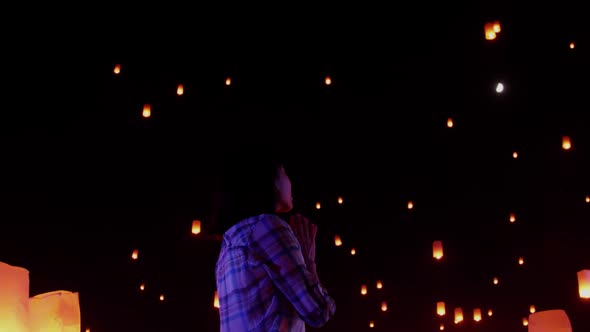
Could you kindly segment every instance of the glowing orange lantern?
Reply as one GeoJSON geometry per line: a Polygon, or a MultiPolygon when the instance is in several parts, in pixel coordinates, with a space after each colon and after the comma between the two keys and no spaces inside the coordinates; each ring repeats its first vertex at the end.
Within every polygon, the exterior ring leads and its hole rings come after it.
{"type": "Polygon", "coordinates": [[[350,254],[354,256],[356,253],[356,252],[355,248],[352,248],[350,253],[352,253],[350,254]]]}
{"type": "Polygon", "coordinates": [[[407,208],[410,210],[414,208],[414,203],[411,201],[410,200],[407,204],[407,208]]]}
{"type": "Polygon", "coordinates": [[[514,151],[512,155],[514,159],[518,158],[518,154],[515,150],[515,153],[514,151]]]}
{"type": "Polygon", "coordinates": [[[481,309],[477,308],[474,308],[473,311],[473,319],[476,323],[477,322],[481,321],[482,317],[481,309]]]}
{"type": "Polygon", "coordinates": [[[30,316],[29,316],[31,332],[79,332],[81,329],[81,316],[79,298],[78,292],[60,291],[51,292],[40,294],[30,298],[30,316]]]}
{"type": "Polygon", "coordinates": [[[159,299],[161,300],[159,301],[164,301],[165,297],[163,294],[161,295],[160,295],[159,299]]]}
{"type": "Polygon", "coordinates": [[[457,324],[463,321],[464,319],[463,315],[463,311],[462,308],[458,307],[454,309],[454,323],[457,324]]]}
{"type": "Polygon", "coordinates": [[[218,293],[217,289],[214,293],[214,296],[213,305],[215,308],[219,308],[219,300],[218,293]]]}
{"type": "Polygon", "coordinates": [[[492,40],[496,39],[496,33],[495,28],[493,23],[488,23],[490,22],[486,23],[485,22],[484,29],[485,39],[488,40],[492,40]]]}
{"type": "Polygon", "coordinates": [[[231,83],[231,78],[229,77],[227,77],[225,81],[226,86],[229,86],[231,83]]]}
{"type": "Polygon", "coordinates": [[[438,260],[440,260],[443,256],[443,248],[442,241],[438,240],[433,242],[433,257],[438,260]]]}
{"type": "Polygon", "coordinates": [[[527,317],[523,317],[522,320],[523,327],[524,326],[528,326],[529,322],[527,317]]]}
{"type": "Polygon", "coordinates": [[[370,321],[369,323],[369,327],[372,328],[375,326],[374,321],[370,321]]]}
{"type": "Polygon", "coordinates": [[[453,119],[452,118],[448,118],[447,121],[447,126],[448,128],[452,128],[454,125],[453,119]]]}
{"type": "Polygon", "coordinates": [[[565,150],[570,150],[572,146],[571,140],[569,136],[563,136],[562,139],[562,148],[565,150]]]}
{"type": "Polygon", "coordinates": [[[343,204],[343,199],[340,195],[337,200],[338,204],[343,204]]]}
{"type": "Polygon", "coordinates": [[[29,271],[23,268],[6,264],[0,261],[0,331],[21,332],[29,332],[28,324],[29,306],[29,271]]]}
{"type": "Polygon", "coordinates": [[[493,316],[493,310],[491,309],[488,310],[488,315],[489,317],[493,316]]]}
{"type": "Polygon", "coordinates": [[[574,49],[575,47],[575,46],[574,42],[571,42],[569,46],[571,48],[569,49],[574,49]]]}
{"type": "Polygon", "coordinates": [[[143,283],[139,285],[141,286],[140,287],[139,286],[140,290],[143,290],[141,291],[145,290],[145,284],[143,283]]]}
{"type": "Polygon", "coordinates": [[[113,70],[114,74],[120,74],[121,69],[121,65],[120,64],[116,64],[113,70]]]}
{"type": "Polygon", "coordinates": [[[590,270],[582,270],[577,273],[579,288],[579,296],[584,299],[590,299],[590,270]]]}
{"type": "Polygon", "coordinates": [[[496,277],[494,277],[493,280],[493,284],[496,285],[499,283],[499,279],[496,277]]]}
{"type": "Polygon", "coordinates": [[[442,316],[446,315],[446,309],[445,302],[441,301],[437,302],[437,315],[442,316]]]}
{"type": "Polygon", "coordinates": [[[201,221],[199,220],[193,220],[191,230],[192,234],[199,234],[201,231],[201,221]]]}
{"type": "Polygon", "coordinates": [[[134,249],[132,253],[131,257],[133,260],[137,260],[138,258],[138,249],[134,249]]]}
{"type": "Polygon", "coordinates": [[[339,235],[335,235],[334,238],[335,246],[340,246],[342,245],[342,241],[339,235]]]}
{"type": "Polygon", "coordinates": [[[532,314],[536,312],[536,307],[534,305],[530,305],[529,310],[530,313],[532,314]]]}
{"type": "Polygon", "coordinates": [[[320,202],[317,202],[315,207],[317,207],[315,208],[319,210],[321,207],[321,206],[320,202]]]}
{"type": "Polygon", "coordinates": [[[184,88],[183,84],[178,84],[176,93],[178,94],[176,95],[180,95],[179,96],[184,94],[184,88]]]}
{"type": "Polygon", "coordinates": [[[590,203],[590,195],[585,197],[585,201],[586,203],[590,203]]]}
{"type": "Polygon", "coordinates": [[[383,287],[383,285],[381,281],[379,279],[376,283],[376,288],[378,289],[382,289],[383,287]]]}
{"type": "Polygon", "coordinates": [[[523,265],[524,263],[524,259],[521,257],[519,257],[518,262],[519,265],[523,265]]]}
{"type": "Polygon", "coordinates": [[[509,221],[512,223],[514,223],[516,221],[516,217],[514,213],[511,213],[509,217],[509,221]]]}
{"type": "Polygon", "coordinates": [[[362,285],[361,288],[361,295],[366,295],[367,293],[367,287],[366,285],[362,285]]]}
{"type": "Polygon", "coordinates": [[[441,323],[439,327],[439,330],[442,331],[446,328],[445,327],[443,323],[441,323]]]}
{"type": "Polygon", "coordinates": [[[149,104],[144,104],[142,112],[142,116],[145,118],[149,118],[151,115],[151,105],[149,104]]]}
{"type": "Polygon", "coordinates": [[[501,26],[499,21],[494,21],[492,24],[493,31],[497,34],[497,33],[501,32],[501,26]]]}
{"type": "Polygon", "coordinates": [[[324,81],[326,85],[331,85],[332,81],[330,76],[326,76],[324,81]]]}
{"type": "Polygon", "coordinates": [[[385,312],[388,309],[386,301],[382,301],[381,306],[381,311],[385,312]]]}

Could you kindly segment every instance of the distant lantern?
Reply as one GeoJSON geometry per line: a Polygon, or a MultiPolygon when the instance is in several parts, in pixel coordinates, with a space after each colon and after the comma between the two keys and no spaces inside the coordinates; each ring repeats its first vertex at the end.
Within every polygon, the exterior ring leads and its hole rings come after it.
{"type": "Polygon", "coordinates": [[[518,154],[515,150],[515,153],[514,151],[512,155],[514,159],[518,158],[518,154]]]}
{"type": "Polygon", "coordinates": [[[522,320],[522,325],[526,327],[527,326],[529,325],[529,322],[527,317],[523,317],[522,320]]]}
{"type": "Polygon", "coordinates": [[[199,234],[201,231],[201,221],[199,220],[193,220],[192,222],[192,226],[191,230],[192,234],[199,234]]]}
{"type": "Polygon", "coordinates": [[[463,311],[462,308],[458,307],[454,309],[454,323],[457,324],[463,321],[464,319],[463,315],[463,311]]]}
{"type": "Polygon", "coordinates": [[[497,93],[502,93],[504,90],[504,84],[502,83],[497,83],[496,88],[497,89],[495,89],[497,93]]]}
{"type": "Polygon", "coordinates": [[[366,295],[367,293],[367,286],[365,285],[361,285],[361,295],[366,295]]]}
{"type": "Polygon", "coordinates": [[[439,330],[442,331],[446,328],[445,327],[443,323],[441,323],[439,327],[439,330]]]}
{"type": "Polygon", "coordinates": [[[324,81],[326,85],[331,85],[332,81],[330,76],[326,76],[324,81]]]}
{"type": "Polygon", "coordinates": [[[516,217],[514,213],[510,213],[509,217],[509,221],[512,223],[514,223],[516,221],[516,217]]]}
{"type": "Polygon", "coordinates": [[[88,328],[84,331],[87,332],[91,332],[90,328],[88,328]]]}
{"type": "Polygon", "coordinates": [[[164,301],[165,298],[163,294],[161,294],[159,298],[161,300],[159,301],[164,301]]]}
{"type": "Polygon", "coordinates": [[[378,289],[382,289],[383,287],[382,281],[380,280],[379,279],[376,283],[376,288],[378,289]]]}
{"type": "Polygon", "coordinates": [[[590,203],[590,195],[585,197],[585,201],[586,203],[590,203]]]}
{"type": "Polygon", "coordinates": [[[499,279],[496,277],[494,277],[493,280],[493,284],[496,285],[499,283],[499,279]]]}
{"type": "Polygon", "coordinates": [[[383,312],[387,311],[388,308],[387,303],[386,301],[382,301],[381,306],[381,311],[383,311],[383,312]]]}
{"type": "Polygon", "coordinates": [[[375,326],[374,322],[372,321],[369,322],[369,327],[372,328],[375,326]]]}
{"type": "Polygon", "coordinates": [[[524,263],[524,259],[523,257],[519,257],[518,259],[518,263],[519,265],[523,265],[524,263]]]}
{"type": "Polygon", "coordinates": [[[318,208],[318,211],[321,207],[321,206],[320,202],[317,202],[315,206],[317,210],[318,208]]]}
{"type": "Polygon", "coordinates": [[[342,241],[340,236],[335,234],[334,239],[335,246],[340,246],[342,245],[342,241]]]}
{"type": "Polygon", "coordinates": [[[225,80],[225,85],[227,86],[231,85],[231,78],[229,77],[228,76],[225,80]]]}
{"type": "Polygon", "coordinates": [[[485,39],[488,40],[492,40],[496,39],[496,32],[494,28],[494,24],[489,22],[487,23],[485,23],[484,28],[485,39]]]}
{"type": "Polygon", "coordinates": [[[530,305],[529,310],[530,313],[532,314],[536,312],[536,308],[535,305],[530,305]]]}
{"type": "Polygon", "coordinates": [[[452,128],[454,125],[453,119],[452,118],[448,118],[447,121],[447,126],[448,128],[452,128]]]}
{"type": "Polygon", "coordinates": [[[571,48],[569,49],[574,49],[575,47],[575,43],[574,42],[570,42],[569,47],[571,48]]]}
{"type": "Polygon", "coordinates": [[[338,204],[343,204],[343,200],[342,196],[339,196],[337,200],[338,204]]]}
{"type": "Polygon", "coordinates": [[[493,316],[493,310],[491,309],[489,309],[487,313],[489,317],[493,316]]]}
{"type": "Polygon", "coordinates": [[[137,260],[138,258],[138,249],[134,249],[132,252],[131,258],[134,260],[137,260]]]}
{"type": "Polygon", "coordinates": [[[562,148],[565,150],[570,150],[572,146],[571,140],[569,136],[563,136],[562,139],[562,148]]]}
{"type": "Polygon", "coordinates": [[[407,204],[407,208],[410,210],[414,208],[414,203],[411,201],[410,200],[407,204]]]}
{"type": "Polygon", "coordinates": [[[352,248],[350,252],[352,256],[353,254],[353,257],[356,253],[356,252],[355,248],[352,248]]]}
{"type": "Polygon", "coordinates": [[[477,308],[474,308],[473,311],[473,319],[476,323],[477,322],[481,321],[482,317],[481,309],[477,308]]]}
{"type": "Polygon", "coordinates": [[[120,64],[116,64],[113,70],[114,74],[118,74],[116,75],[120,74],[121,70],[121,66],[120,64]]]}
{"type": "Polygon", "coordinates": [[[584,299],[590,299],[590,270],[582,270],[577,273],[579,288],[579,296],[584,299]]]}
{"type": "Polygon", "coordinates": [[[218,292],[217,289],[214,293],[213,305],[215,308],[219,308],[219,301],[218,292]]]}
{"type": "Polygon", "coordinates": [[[433,252],[433,257],[438,260],[440,260],[443,256],[443,248],[442,241],[438,240],[436,241],[434,241],[432,246],[433,252]]]}
{"type": "Polygon", "coordinates": [[[438,303],[437,301],[436,311],[438,316],[442,316],[446,315],[446,309],[445,302],[441,301],[439,301],[438,303]]]}
{"type": "Polygon", "coordinates": [[[145,118],[149,118],[151,115],[151,105],[149,104],[144,104],[142,112],[142,116],[145,118]]]}
{"type": "Polygon", "coordinates": [[[141,291],[145,290],[145,284],[143,283],[141,283],[139,288],[141,289],[139,290],[143,290],[141,291]]]}
{"type": "Polygon", "coordinates": [[[178,84],[176,92],[179,96],[184,94],[184,88],[183,84],[178,84]]]}
{"type": "Polygon", "coordinates": [[[496,34],[501,32],[501,27],[500,22],[496,20],[496,21],[493,22],[492,27],[493,25],[493,30],[496,34]]]}

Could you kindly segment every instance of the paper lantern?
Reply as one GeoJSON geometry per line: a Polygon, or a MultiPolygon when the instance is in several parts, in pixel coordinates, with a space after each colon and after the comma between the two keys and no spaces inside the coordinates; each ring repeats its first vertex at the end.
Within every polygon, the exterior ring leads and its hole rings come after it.
{"type": "Polygon", "coordinates": [[[527,317],[523,317],[522,320],[523,327],[524,326],[528,326],[529,322],[527,317]]]}
{"type": "Polygon", "coordinates": [[[182,95],[184,94],[184,88],[183,84],[178,84],[177,87],[177,92],[176,90],[177,95],[181,96],[182,95]]]}
{"type": "Polygon", "coordinates": [[[350,254],[354,256],[356,253],[356,249],[354,248],[352,248],[350,253],[352,253],[350,254]]]}
{"type": "Polygon", "coordinates": [[[214,296],[213,305],[215,308],[219,308],[219,300],[218,293],[217,289],[214,293],[214,296]]]}
{"type": "Polygon", "coordinates": [[[382,301],[381,305],[381,309],[383,312],[387,311],[388,307],[387,308],[387,303],[386,301],[382,301]]]}
{"type": "Polygon", "coordinates": [[[341,204],[339,205],[343,204],[343,199],[340,195],[337,200],[338,204],[341,204]]]}
{"type": "Polygon", "coordinates": [[[120,74],[121,69],[121,65],[120,64],[116,64],[113,70],[114,74],[118,74],[116,75],[120,74]]]}
{"type": "Polygon", "coordinates": [[[142,116],[145,118],[149,118],[151,115],[151,105],[149,104],[144,104],[142,112],[142,116]]]}
{"type": "Polygon", "coordinates": [[[579,296],[584,299],[590,299],[590,270],[582,270],[577,273],[579,288],[579,296]]]}
{"type": "Polygon", "coordinates": [[[572,332],[571,324],[569,318],[564,310],[559,309],[549,310],[537,312],[528,316],[528,332],[572,332]]]}
{"type": "Polygon", "coordinates": [[[0,262],[0,331],[5,332],[29,332],[28,316],[29,310],[29,271],[23,268],[0,262]]]}
{"type": "Polygon", "coordinates": [[[383,287],[382,281],[378,280],[376,283],[376,288],[378,289],[382,289],[383,287]]]}
{"type": "Polygon", "coordinates": [[[492,24],[489,22],[484,24],[484,31],[485,39],[488,40],[494,40],[496,37],[496,33],[493,22],[492,24]]]}
{"type": "Polygon", "coordinates": [[[473,319],[476,323],[477,322],[481,321],[482,317],[481,309],[477,308],[476,308],[474,309],[473,310],[473,319]]]}
{"type": "Polygon", "coordinates": [[[134,249],[132,252],[131,258],[134,260],[137,260],[138,258],[138,249],[134,249]]]}
{"type": "Polygon", "coordinates": [[[366,285],[362,285],[361,288],[361,295],[366,295],[367,293],[367,287],[366,285]]]}
{"type": "Polygon", "coordinates": [[[340,246],[342,245],[342,241],[339,235],[335,235],[334,238],[335,246],[340,246]]]}
{"type": "Polygon", "coordinates": [[[331,85],[332,81],[331,77],[330,76],[326,76],[324,81],[326,85],[331,85]]]}
{"type": "Polygon", "coordinates": [[[571,140],[569,136],[566,136],[562,137],[562,148],[565,150],[570,150],[572,146],[571,140]]]}
{"type": "Polygon", "coordinates": [[[446,315],[446,309],[445,302],[441,301],[437,302],[437,315],[442,316],[446,315]]]}
{"type": "Polygon", "coordinates": [[[442,331],[446,328],[445,327],[443,323],[441,323],[439,327],[439,330],[442,331]]]}
{"type": "Polygon", "coordinates": [[[225,85],[227,86],[231,85],[231,78],[229,77],[227,77],[225,81],[225,85]]]}
{"type": "Polygon", "coordinates": [[[452,118],[448,118],[447,121],[447,126],[448,128],[452,128],[454,125],[453,119],[452,118]]]}
{"type": "Polygon", "coordinates": [[[443,256],[443,248],[442,241],[441,241],[438,240],[433,242],[433,257],[438,260],[440,260],[443,256]]]}
{"type": "Polygon", "coordinates": [[[199,220],[193,220],[192,225],[192,226],[191,230],[192,234],[199,234],[201,231],[201,221],[199,220]]]}
{"type": "Polygon", "coordinates": [[[320,202],[317,202],[315,207],[317,208],[315,209],[319,209],[317,210],[321,209],[321,206],[320,202]]]}
{"type": "Polygon", "coordinates": [[[529,310],[529,311],[531,314],[536,312],[536,307],[534,305],[530,305],[529,310]]]}
{"type": "Polygon", "coordinates": [[[458,307],[454,309],[454,323],[457,324],[463,321],[464,317],[463,316],[463,312],[462,308],[458,307]]]}
{"type": "Polygon", "coordinates": [[[31,332],[77,332],[81,331],[81,317],[78,292],[59,290],[40,294],[30,298],[30,322],[31,332]]]}
{"type": "Polygon", "coordinates": [[[491,309],[488,310],[488,315],[489,317],[493,316],[493,310],[491,309]]]}

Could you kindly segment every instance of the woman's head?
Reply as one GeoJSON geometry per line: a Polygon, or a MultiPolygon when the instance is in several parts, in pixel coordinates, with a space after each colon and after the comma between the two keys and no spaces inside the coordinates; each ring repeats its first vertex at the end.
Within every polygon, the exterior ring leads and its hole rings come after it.
{"type": "Polygon", "coordinates": [[[224,232],[237,222],[248,217],[264,213],[287,213],[293,208],[291,187],[291,183],[285,168],[285,161],[280,155],[280,151],[271,145],[252,145],[247,147],[241,147],[224,158],[220,183],[220,187],[216,223],[218,231],[224,232]]]}

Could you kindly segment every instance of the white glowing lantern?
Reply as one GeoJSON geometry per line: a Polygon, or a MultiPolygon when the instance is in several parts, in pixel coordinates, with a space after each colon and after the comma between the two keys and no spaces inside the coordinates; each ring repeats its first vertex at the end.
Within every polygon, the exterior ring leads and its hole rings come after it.
{"type": "Polygon", "coordinates": [[[340,236],[335,234],[334,239],[335,246],[340,246],[342,245],[342,241],[340,236]]]}
{"type": "Polygon", "coordinates": [[[502,93],[504,90],[504,84],[502,83],[497,83],[496,88],[497,89],[495,89],[497,93],[502,93]]]}
{"type": "Polygon", "coordinates": [[[433,242],[433,257],[438,260],[440,260],[443,256],[443,248],[442,241],[438,240],[433,242]]]}
{"type": "Polygon", "coordinates": [[[29,271],[24,268],[10,265],[0,262],[0,331],[13,332],[30,332],[28,314],[29,316],[29,271]]]}
{"type": "Polygon", "coordinates": [[[327,85],[331,85],[332,81],[331,77],[330,76],[326,76],[324,80],[325,84],[327,85]]]}
{"type": "Polygon", "coordinates": [[[586,299],[590,299],[590,270],[582,270],[577,273],[579,289],[579,294],[580,298],[586,299]]]}
{"type": "Polygon", "coordinates": [[[536,312],[536,308],[535,305],[530,305],[529,310],[530,313],[532,314],[536,312]]]}
{"type": "Polygon", "coordinates": [[[343,200],[342,196],[339,196],[337,200],[338,204],[343,204],[343,200]]]}
{"type": "Polygon", "coordinates": [[[522,320],[522,325],[526,327],[527,326],[529,325],[529,322],[527,317],[523,317],[522,320]]]}
{"type": "Polygon", "coordinates": [[[191,230],[192,234],[199,234],[201,231],[201,221],[199,220],[193,220],[191,230]]]}
{"type": "Polygon", "coordinates": [[[350,253],[352,253],[350,254],[354,256],[356,253],[356,252],[355,248],[352,248],[350,253]]]}
{"type": "Polygon", "coordinates": [[[562,139],[562,148],[565,150],[569,150],[573,147],[572,146],[571,140],[569,136],[563,136],[562,139]]]}
{"type": "Polygon", "coordinates": [[[160,301],[164,301],[165,297],[162,293],[159,297],[160,301]]]}
{"type": "Polygon", "coordinates": [[[321,206],[320,202],[316,202],[316,206],[315,204],[316,209],[319,209],[317,210],[321,209],[321,206]]]}
{"type": "Polygon", "coordinates": [[[227,77],[225,81],[225,85],[227,86],[231,85],[231,78],[229,77],[227,77]]]}
{"type": "Polygon", "coordinates": [[[386,301],[382,301],[381,306],[381,311],[383,311],[383,312],[387,311],[388,308],[387,303],[386,301]]]}
{"type": "Polygon", "coordinates": [[[438,303],[437,301],[436,311],[438,316],[442,316],[446,315],[446,309],[445,302],[441,301],[439,301],[438,303]]]}
{"type": "Polygon", "coordinates": [[[514,151],[512,155],[514,159],[517,159],[518,157],[518,152],[515,151],[515,153],[514,151]]]}
{"type": "Polygon", "coordinates": [[[448,128],[452,128],[454,125],[453,119],[452,118],[448,118],[447,121],[447,126],[448,128]]]}
{"type": "Polygon", "coordinates": [[[138,258],[138,249],[134,249],[132,252],[131,258],[134,260],[137,260],[138,258]]]}
{"type": "Polygon", "coordinates": [[[482,316],[481,309],[477,308],[474,308],[473,311],[473,320],[476,322],[480,322],[482,318],[482,316]]]}
{"type": "Polygon", "coordinates": [[[361,295],[366,295],[367,293],[367,287],[366,285],[362,285],[361,288],[361,295]]]}
{"type": "Polygon", "coordinates": [[[151,117],[151,105],[149,104],[144,104],[142,112],[142,116],[145,118],[147,118],[151,117]]]}
{"type": "Polygon", "coordinates": [[[458,307],[454,309],[454,323],[457,324],[463,321],[464,319],[463,315],[463,311],[462,308],[458,307]]]}
{"type": "Polygon", "coordinates": [[[494,25],[495,24],[487,22],[489,23],[485,23],[484,27],[484,31],[485,39],[488,40],[494,40],[496,37],[496,33],[494,27],[494,25]]]}
{"type": "Polygon", "coordinates": [[[219,300],[218,293],[217,289],[214,293],[214,296],[213,305],[215,308],[219,308],[219,300]]]}
{"type": "Polygon", "coordinates": [[[183,84],[179,84],[178,83],[176,92],[178,96],[180,96],[184,94],[184,88],[183,84]]]}
{"type": "Polygon", "coordinates": [[[43,293],[30,298],[30,332],[79,332],[81,329],[81,318],[79,296],[77,292],[63,291],[52,291],[54,292],[43,293]]]}
{"type": "Polygon", "coordinates": [[[120,64],[116,64],[113,70],[113,73],[117,75],[120,74],[121,70],[121,66],[120,64]]]}
{"type": "Polygon", "coordinates": [[[383,287],[382,281],[378,280],[376,283],[376,288],[378,289],[382,289],[383,287]]]}

